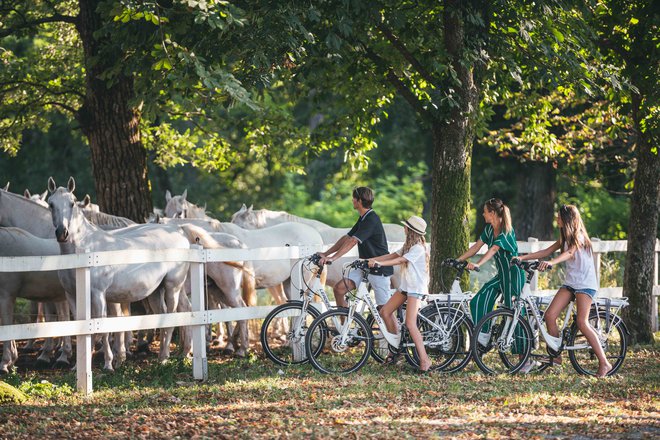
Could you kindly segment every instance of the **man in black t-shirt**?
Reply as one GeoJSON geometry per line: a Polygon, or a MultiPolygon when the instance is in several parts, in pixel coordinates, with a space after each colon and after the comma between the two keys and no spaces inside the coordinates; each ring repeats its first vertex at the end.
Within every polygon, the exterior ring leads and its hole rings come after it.
{"type": "MultiPolygon", "coordinates": [[[[346,235],[342,237],[331,247],[325,252],[320,253],[322,264],[336,260],[345,254],[357,244],[360,259],[367,259],[388,254],[389,252],[387,240],[381,220],[371,207],[374,200],[373,191],[367,187],[358,187],[353,190],[353,206],[358,212],[360,216],[357,222],[346,235]]],[[[370,269],[368,279],[375,293],[376,302],[379,306],[385,304],[390,296],[390,277],[393,273],[393,268],[389,266],[370,269]]],[[[357,271],[352,271],[347,278],[340,280],[333,289],[337,305],[347,307],[345,296],[346,292],[357,287],[362,278],[362,274],[357,271]]]]}

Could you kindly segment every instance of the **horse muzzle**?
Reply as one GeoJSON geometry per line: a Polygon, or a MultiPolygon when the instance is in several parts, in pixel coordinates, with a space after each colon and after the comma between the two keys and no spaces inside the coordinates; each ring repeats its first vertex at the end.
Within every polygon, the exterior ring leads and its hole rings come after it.
{"type": "Polygon", "coordinates": [[[58,242],[63,243],[67,242],[68,241],[69,233],[67,228],[63,227],[60,227],[56,229],[56,238],[58,242]]]}

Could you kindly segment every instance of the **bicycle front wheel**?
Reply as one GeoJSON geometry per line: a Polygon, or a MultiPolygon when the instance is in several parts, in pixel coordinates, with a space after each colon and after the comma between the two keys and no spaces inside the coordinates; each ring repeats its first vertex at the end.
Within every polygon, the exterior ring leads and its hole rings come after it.
{"type": "Polygon", "coordinates": [[[312,306],[308,307],[303,316],[303,303],[299,301],[292,301],[280,305],[271,311],[265,318],[261,328],[260,338],[263,349],[267,357],[277,364],[283,366],[307,363],[307,356],[305,348],[305,335],[312,322],[320,313],[312,306]]]}
{"type": "MultiPolygon", "coordinates": [[[[627,335],[624,325],[620,317],[615,315],[610,315],[608,320],[605,315],[605,312],[601,311],[598,314],[592,313],[588,322],[596,332],[601,343],[605,356],[612,366],[612,370],[606,375],[610,376],[616,373],[622,365],[626,357],[628,344],[627,335]]],[[[567,349],[569,353],[569,358],[575,370],[580,374],[596,376],[599,366],[599,361],[587,339],[579,329],[577,325],[573,324],[568,340],[567,349]]]]}
{"type": "Polygon", "coordinates": [[[373,337],[371,330],[362,316],[355,314],[349,322],[348,315],[348,309],[338,308],[326,312],[317,317],[310,326],[305,337],[305,346],[310,363],[318,370],[327,374],[347,374],[359,370],[366,362],[372,350],[373,337]]]}
{"type": "Polygon", "coordinates": [[[515,323],[515,328],[511,331],[514,321],[513,310],[501,308],[486,315],[477,323],[472,334],[471,349],[476,365],[486,374],[492,375],[503,374],[513,374],[520,370],[528,359],[534,342],[533,333],[526,319],[519,317],[515,323]]]}

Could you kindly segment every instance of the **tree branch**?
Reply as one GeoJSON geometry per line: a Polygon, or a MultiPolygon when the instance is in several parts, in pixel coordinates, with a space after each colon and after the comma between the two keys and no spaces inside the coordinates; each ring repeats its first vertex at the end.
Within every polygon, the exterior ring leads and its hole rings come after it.
{"type": "Polygon", "coordinates": [[[411,65],[426,81],[437,89],[441,88],[436,82],[434,77],[432,75],[421,63],[405,46],[393,33],[391,29],[382,23],[377,23],[376,27],[403,57],[407,61],[411,64],[411,65]]]}
{"type": "Polygon", "coordinates": [[[362,44],[363,47],[368,58],[385,74],[387,79],[416,112],[426,120],[430,122],[434,120],[430,112],[426,109],[424,107],[421,102],[396,74],[391,68],[387,66],[383,59],[375,53],[366,45],[362,44]]]}
{"type": "Polygon", "coordinates": [[[69,23],[77,26],[78,22],[78,17],[59,14],[54,14],[54,15],[20,23],[19,23],[12,27],[0,31],[0,38],[2,38],[13,34],[17,31],[23,29],[28,29],[42,24],[49,23],[69,23]]]}

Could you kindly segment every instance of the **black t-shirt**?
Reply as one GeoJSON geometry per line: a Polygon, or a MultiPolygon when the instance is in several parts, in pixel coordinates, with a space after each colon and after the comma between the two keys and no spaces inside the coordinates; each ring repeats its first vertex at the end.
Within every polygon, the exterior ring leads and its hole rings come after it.
{"type": "MultiPolygon", "coordinates": [[[[382,223],[379,217],[373,210],[369,210],[362,216],[358,220],[351,230],[346,234],[350,237],[355,237],[358,241],[358,251],[360,259],[366,259],[389,254],[387,240],[382,223]]],[[[393,269],[390,265],[386,267],[372,268],[370,274],[389,276],[393,275],[393,269]]]]}

